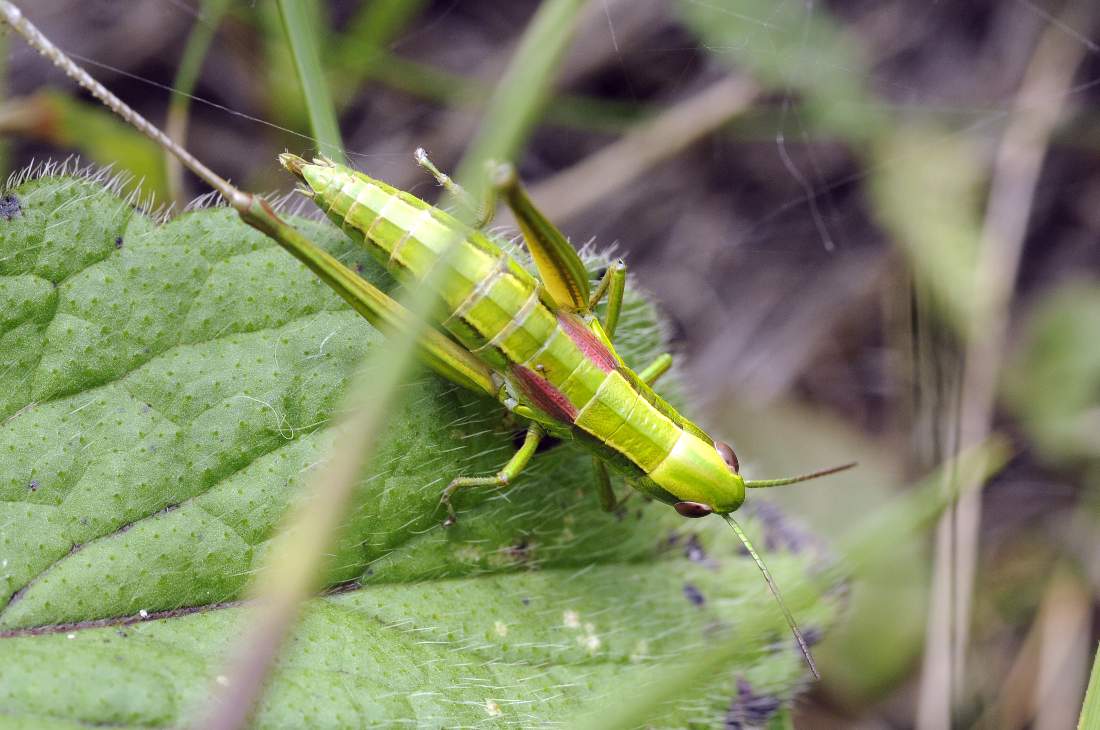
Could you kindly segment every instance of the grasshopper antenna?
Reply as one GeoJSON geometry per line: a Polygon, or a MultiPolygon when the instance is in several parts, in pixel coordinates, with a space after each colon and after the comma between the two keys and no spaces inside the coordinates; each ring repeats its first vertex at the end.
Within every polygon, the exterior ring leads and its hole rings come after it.
{"type": "Polygon", "coordinates": [[[777,585],[773,579],[768,568],[757,552],[744,531],[736,521],[728,514],[720,515],[731,527],[749,553],[756,564],[782,612],[815,679],[820,680],[820,675],[807,643],[795,620],[793,615],[785,603],[780,593],[777,585]]]}
{"type": "Polygon", "coordinates": [[[77,64],[24,17],[19,8],[7,0],[0,0],[0,18],[14,29],[36,50],[111,110],[144,134],[167,149],[194,173],[213,188],[248,221],[244,212],[252,206],[255,197],[241,191],[226,180],[215,173],[150,122],[112,93],[77,64]]]}
{"type": "Polygon", "coordinates": [[[850,469],[857,466],[857,461],[845,464],[797,476],[773,479],[755,480],[745,480],[745,484],[746,488],[763,488],[781,486],[797,483],[829,475],[850,469]]]}

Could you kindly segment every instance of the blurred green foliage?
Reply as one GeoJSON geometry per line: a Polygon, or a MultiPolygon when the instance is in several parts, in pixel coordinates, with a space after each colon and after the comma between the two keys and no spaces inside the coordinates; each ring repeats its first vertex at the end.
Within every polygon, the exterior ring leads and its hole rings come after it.
{"type": "Polygon", "coordinates": [[[164,156],[159,146],[133,129],[98,104],[75,99],[68,93],[52,90],[42,90],[28,97],[3,100],[0,110],[0,133],[24,135],[60,148],[75,150],[86,160],[112,169],[130,178],[130,189],[140,187],[143,194],[152,195],[155,203],[167,202],[167,187],[164,156]]]}
{"type": "Polygon", "coordinates": [[[1094,653],[1094,659],[1085,699],[1078,725],[1079,730],[1095,730],[1100,727],[1100,649],[1094,653]]]}
{"type": "Polygon", "coordinates": [[[1018,345],[1006,371],[1004,389],[1007,403],[1039,453],[1053,464],[1076,466],[1100,462],[1100,338],[1100,288],[1094,280],[1079,280],[1066,282],[1042,297],[1032,308],[1018,345]]]}
{"type": "Polygon", "coordinates": [[[869,180],[870,191],[879,219],[909,260],[919,281],[928,288],[938,314],[959,333],[964,332],[973,310],[973,283],[982,222],[985,176],[980,150],[973,141],[962,135],[954,135],[942,128],[919,123],[907,123],[880,138],[874,146],[875,166],[869,180]]]}
{"type": "Polygon", "coordinates": [[[794,2],[775,3],[770,0],[735,0],[718,3],[708,3],[680,0],[674,6],[688,28],[698,35],[710,52],[718,58],[747,72],[760,84],[783,93],[798,95],[799,117],[822,134],[836,134],[851,142],[872,138],[882,131],[888,120],[879,103],[865,86],[868,68],[858,39],[849,33],[821,7],[810,13],[805,4],[794,2]]]}

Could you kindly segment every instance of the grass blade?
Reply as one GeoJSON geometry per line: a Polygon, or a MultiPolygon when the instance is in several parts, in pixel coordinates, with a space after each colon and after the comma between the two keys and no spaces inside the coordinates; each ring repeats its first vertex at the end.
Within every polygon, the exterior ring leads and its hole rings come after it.
{"type": "Polygon", "coordinates": [[[321,64],[316,24],[321,22],[313,4],[295,0],[279,0],[278,5],[284,29],[300,84],[313,135],[321,154],[341,163],[346,161],[334,106],[325,75],[321,64]]]}
{"type": "MultiPolygon", "coordinates": [[[[171,98],[165,124],[166,133],[180,144],[186,146],[188,119],[191,99],[210,45],[228,7],[228,0],[204,0],[201,11],[189,37],[173,83],[174,93],[171,98]]],[[[171,199],[182,208],[188,201],[183,189],[182,166],[167,149],[164,153],[166,161],[167,179],[171,199]]]]}
{"type": "MultiPolygon", "coordinates": [[[[427,324],[427,317],[435,303],[433,291],[456,247],[457,239],[447,247],[423,285],[408,292],[401,302],[412,312],[414,324],[391,340],[389,349],[370,359],[347,402],[354,404],[336,448],[312,485],[312,492],[289,519],[251,593],[258,598],[257,617],[235,651],[229,671],[229,689],[222,692],[198,727],[227,730],[245,726],[287,634],[292,628],[303,600],[308,597],[320,574],[320,566],[362,468],[372,453],[378,436],[401,395],[401,386],[415,366],[416,343],[427,324]]],[[[556,64],[569,39],[584,0],[550,0],[541,6],[527,29],[483,123],[478,140],[470,149],[461,168],[460,182],[468,187],[485,186],[484,164],[489,159],[500,159],[514,155],[533,124],[538,105],[548,91],[556,64]]]]}
{"type": "Polygon", "coordinates": [[[487,182],[482,167],[486,159],[513,160],[549,94],[551,78],[571,38],[585,0],[544,0],[524,34],[515,53],[515,62],[511,64],[490,100],[484,122],[459,166],[457,176],[479,200],[487,182]]]}

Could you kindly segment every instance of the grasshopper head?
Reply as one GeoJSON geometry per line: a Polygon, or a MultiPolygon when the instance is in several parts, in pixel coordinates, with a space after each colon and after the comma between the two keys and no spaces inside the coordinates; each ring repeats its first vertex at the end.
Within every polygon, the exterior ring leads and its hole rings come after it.
{"type": "Polygon", "coordinates": [[[851,463],[799,476],[760,480],[746,480],[741,476],[738,458],[730,445],[720,441],[708,442],[685,430],[672,451],[659,466],[647,476],[652,483],[647,490],[663,501],[672,503],[678,512],[685,517],[701,517],[711,514],[727,515],[738,509],[745,500],[746,489],[781,486],[800,482],[845,470],[856,465],[851,463]]]}
{"type": "Polygon", "coordinates": [[[688,517],[700,517],[712,513],[727,514],[739,508],[745,499],[746,483],[739,473],[737,461],[731,448],[720,442],[710,442],[686,430],[681,433],[672,450],[658,466],[649,473],[650,489],[644,489],[663,501],[674,505],[679,513],[688,517]]]}
{"type": "Polygon", "coordinates": [[[731,515],[744,501],[746,489],[777,486],[795,483],[854,467],[854,463],[793,477],[764,480],[746,480],[739,474],[739,461],[730,445],[719,441],[709,442],[685,430],[671,452],[648,476],[648,482],[640,488],[673,505],[681,516],[696,518],[718,513],[729,524],[756,564],[782,612],[815,678],[820,677],[807,643],[768,569],[744,531],[731,515]]]}

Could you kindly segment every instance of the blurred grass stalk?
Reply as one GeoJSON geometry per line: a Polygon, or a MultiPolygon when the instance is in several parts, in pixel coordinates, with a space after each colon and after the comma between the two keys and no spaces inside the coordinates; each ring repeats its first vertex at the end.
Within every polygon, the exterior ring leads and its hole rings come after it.
{"type": "MultiPolygon", "coordinates": [[[[1060,19],[1042,32],[1024,76],[993,163],[991,184],[970,287],[960,407],[958,441],[963,447],[985,441],[990,431],[1007,337],[1010,301],[1014,290],[1035,193],[1044,158],[1075,73],[1085,51],[1084,45],[1065,34],[1063,27],[1087,27],[1088,0],[1071,2],[1060,19]]],[[[980,494],[971,490],[943,517],[937,529],[933,584],[935,588],[931,607],[918,711],[918,727],[927,730],[951,727],[952,708],[963,707],[968,689],[964,684],[981,515],[980,494]]]]}
{"type": "Polygon", "coordinates": [[[1035,618],[999,690],[996,700],[973,725],[978,730],[1020,730],[1029,727],[1039,730],[1059,730],[1072,726],[1085,693],[1091,644],[1080,640],[1091,633],[1092,596],[1084,579],[1066,563],[1055,567],[1035,618]]]}
{"type": "MultiPolygon", "coordinates": [[[[805,606],[826,587],[850,579],[858,580],[862,570],[908,535],[920,534],[957,498],[976,491],[1007,463],[1010,453],[1006,440],[993,436],[985,443],[962,452],[910,490],[848,531],[838,544],[839,560],[821,573],[814,582],[785,587],[785,600],[794,610],[805,606]],[[951,473],[960,477],[949,481],[962,491],[945,491],[941,485],[951,473]]],[[[639,670],[634,694],[609,703],[602,697],[577,726],[590,730],[627,729],[646,725],[659,715],[661,705],[693,696],[694,691],[725,670],[745,649],[738,642],[722,641],[711,651],[673,672],[663,667],[659,674],[652,670],[639,670]]],[[[738,617],[740,635],[762,633],[771,625],[770,613],[775,606],[760,604],[759,609],[738,617]]]]}
{"type": "Polygon", "coordinates": [[[367,0],[349,23],[347,31],[335,39],[334,48],[325,56],[328,69],[343,76],[335,87],[337,108],[342,110],[362,92],[364,84],[391,69],[397,68],[390,76],[398,82],[407,75],[415,75],[416,70],[404,67],[400,58],[386,53],[387,47],[422,11],[427,0],[367,0]]]}
{"type": "MultiPolygon", "coordinates": [[[[435,276],[446,268],[438,265],[424,285],[410,291],[403,301],[421,324],[387,340],[387,347],[372,355],[350,393],[348,414],[330,460],[320,468],[304,501],[288,516],[287,527],[276,539],[269,557],[249,591],[256,599],[255,620],[230,655],[226,687],[213,684],[214,700],[200,718],[197,727],[226,730],[242,727],[248,722],[282,644],[296,620],[302,602],[316,589],[328,545],[334,538],[347,502],[369,457],[413,363],[416,342],[434,300],[431,294],[435,276]]],[[[470,146],[456,177],[475,194],[486,186],[484,167],[488,159],[512,159],[521,147],[547,94],[555,69],[571,37],[585,0],[545,0],[525,31],[512,62],[488,108],[479,135],[470,146]]],[[[307,95],[307,104],[320,97],[307,95]]]]}
{"type": "MultiPolygon", "coordinates": [[[[482,60],[469,73],[461,74],[391,53],[387,46],[421,10],[426,0],[376,0],[367,4],[349,24],[349,29],[334,40],[332,52],[325,57],[328,68],[341,76],[336,92],[338,108],[343,108],[361,92],[362,84],[374,81],[393,89],[446,106],[461,109],[481,109],[492,94],[494,86],[482,78],[496,73],[486,73],[502,67],[510,49],[506,46],[482,60]]],[[[617,45],[607,43],[607,29],[611,16],[616,16],[615,35],[620,43],[629,43],[630,39],[649,32],[664,16],[664,0],[603,0],[598,4],[590,4],[581,17],[579,32],[573,50],[560,69],[564,87],[617,56],[617,45]]],[[[658,112],[647,104],[580,94],[555,93],[552,103],[545,105],[540,117],[540,125],[553,125],[616,134],[658,112]]]]}
{"type": "Polygon", "coordinates": [[[310,122],[313,137],[321,154],[337,162],[346,163],[342,141],[335,108],[324,71],[321,65],[318,34],[324,20],[320,9],[315,3],[302,0],[278,0],[280,16],[310,122]]]}
{"type": "MultiPolygon", "coordinates": [[[[379,50],[377,60],[369,63],[370,70],[365,74],[349,73],[349,80],[363,75],[388,87],[427,100],[454,107],[481,107],[492,94],[492,87],[477,79],[379,50]]],[[[545,118],[539,122],[584,130],[613,133],[620,132],[635,122],[653,114],[653,110],[645,103],[608,99],[578,94],[563,93],[555,96],[554,103],[545,109],[545,118]]]]}
{"type": "MultiPolygon", "coordinates": [[[[165,125],[165,133],[181,146],[186,147],[190,104],[200,73],[211,43],[228,8],[229,0],[204,0],[190,34],[173,83],[173,93],[170,100],[165,125]]],[[[183,168],[177,159],[165,149],[164,153],[169,197],[181,210],[189,202],[183,186],[183,168]]]]}
{"type": "Polygon", "coordinates": [[[551,220],[566,221],[612,195],[661,162],[678,154],[750,107],[760,91],[753,82],[739,75],[733,74],[723,78],[690,97],[677,103],[651,120],[638,124],[624,136],[570,167],[533,187],[531,193],[533,199],[539,200],[541,209],[551,220]]]}

